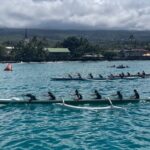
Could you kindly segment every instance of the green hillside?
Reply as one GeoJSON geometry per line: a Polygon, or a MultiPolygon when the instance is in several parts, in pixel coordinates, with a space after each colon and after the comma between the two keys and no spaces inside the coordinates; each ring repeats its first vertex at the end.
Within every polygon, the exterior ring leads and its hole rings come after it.
{"type": "MultiPolygon", "coordinates": [[[[96,43],[108,41],[124,41],[128,40],[129,37],[132,33],[136,39],[136,40],[141,41],[149,41],[150,39],[150,31],[120,31],[106,30],[88,31],[70,30],[50,30],[32,29],[28,29],[28,35],[29,37],[36,36],[45,37],[50,41],[54,42],[59,41],[61,41],[66,38],[70,36],[74,36],[87,38],[90,42],[96,43]]],[[[0,42],[8,40],[17,41],[24,37],[24,34],[25,30],[23,29],[10,29],[4,28],[6,29],[0,29],[0,42]]]]}

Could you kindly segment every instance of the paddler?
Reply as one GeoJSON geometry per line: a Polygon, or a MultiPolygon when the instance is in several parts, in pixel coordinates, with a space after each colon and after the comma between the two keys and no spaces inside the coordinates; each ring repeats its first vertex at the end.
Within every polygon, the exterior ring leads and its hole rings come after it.
{"type": "Polygon", "coordinates": [[[139,71],[137,74],[137,75],[142,78],[146,77],[142,75],[144,74],[141,74],[139,71]]]}
{"type": "Polygon", "coordinates": [[[78,78],[81,79],[82,79],[82,77],[80,73],[77,73],[78,78]]]}
{"type": "Polygon", "coordinates": [[[144,71],[141,73],[141,77],[144,78],[145,78],[146,75],[144,71]]]}
{"type": "Polygon", "coordinates": [[[127,76],[130,77],[132,75],[128,72],[127,71],[127,76]]]}
{"type": "Polygon", "coordinates": [[[24,95],[29,98],[30,98],[29,101],[30,102],[34,100],[37,100],[36,96],[34,96],[34,95],[29,93],[29,94],[24,95]]]}
{"type": "Polygon", "coordinates": [[[111,96],[115,96],[116,98],[116,95],[118,100],[123,100],[123,96],[120,91],[117,91],[117,93],[111,96]]]}
{"type": "Polygon", "coordinates": [[[107,77],[110,79],[114,79],[115,78],[113,74],[109,74],[111,75],[107,77]]]}
{"type": "Polygon", "coordinates": [[[75,100],[82,100],[83,97],[82,96],[76,88],[75,93],[75,100]]]}
{"type": "Polygon", "coordinates": [[[117,91],[117,95],[119,100],[123,100],[123,96],[120,91],[117,91]]]}
{"type": "Polygon", "coordinates": [[[102,97],[100,93],[96,90],[94,91],[95,99],[102,99],[102,97]]]}
{"type": "Polygon", "coordinates": [[[49,100],[56,100],[56,98],[54,94],[50,91],[48,92],[49,100]]]}
{"type": "Polygon", "coordinates": [[[122,72],[123,73],[119,74],[120,78],[124,78],[125,76],[126,75],[122,72]]]}
{"type": "Polygon", "coordinates": [[[122,74],[119,74],[119,77],[122,78],[123,78],[122,74]]]}
{"type": "Polygon", "coordinates": [[[125,74],[123,72],[121,73],[122,77],[125,77],[125,74]]]}
{"type": "Polygon", "coordinates": [[[134,90],[134,95],[130,97],[132,98],[135,99],[140,99],[140,96],[137,90],[135,88],[134,90]]]}
{"type": "Polygon", "coordinates": [[[139,71],[137,74],[140,78],[141,76],[140,72],[139,71]]]}
{"type": "Polygon", "coordinates": [[[94,78],[91,72],[90,74],[89,72],[88,77],[89,75],[90,79],[93,79],[94,78]]]}
{"type": "Polygon", "coordinates": [[[72,79],[72,75],[70,74],[68,74],[68,76],[71,80],[72,79]]]}
{"type": "Polygon", "coordinates": [[[101,79],[105,78],[100,74],[99,73],[99,78],[101,79]]]}
{"type": "Polygon", "coordinates": [[[142,70],[142,75],[145,76],[147,74],[143,71],[142,70]]]}

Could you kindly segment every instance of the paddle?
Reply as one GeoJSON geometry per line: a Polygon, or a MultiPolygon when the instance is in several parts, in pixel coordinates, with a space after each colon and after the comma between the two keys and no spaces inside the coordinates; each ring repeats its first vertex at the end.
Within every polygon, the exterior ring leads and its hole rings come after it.
{"type": "Polygon", "coordinates": [[[111,109],[115,109],[114,108],[118,109],[122,109],[127,110],[125,108],[116,106],[113,105],[111,99],[109,97],[107,98],[111,106],[111,109]]]}
{"type": "Polygon", "coordinates": [[[108,100],[111,106],[112,109],[114,106],[112,103],[112,102],[108,96],[108,100]]]}
{"type": "Polygon", "coordinates": [[[62,100],[63,106],[65,103],[65,101],[63,97],[62,100]]]}

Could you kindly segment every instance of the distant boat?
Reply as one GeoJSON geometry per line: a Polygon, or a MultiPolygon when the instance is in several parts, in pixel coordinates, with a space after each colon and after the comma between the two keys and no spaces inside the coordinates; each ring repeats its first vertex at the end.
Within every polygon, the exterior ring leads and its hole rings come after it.
{"type": "Polygon", "coordinates": [[[6,69],[5,67],[4,71],[13,71],[12,68],[12,64],[7,64],[6,69]]]}
{"type": "Polygon", "coordinates": [[[115,68],[119,69],[129,68],[129,66],[120,65],[115,68]]]}

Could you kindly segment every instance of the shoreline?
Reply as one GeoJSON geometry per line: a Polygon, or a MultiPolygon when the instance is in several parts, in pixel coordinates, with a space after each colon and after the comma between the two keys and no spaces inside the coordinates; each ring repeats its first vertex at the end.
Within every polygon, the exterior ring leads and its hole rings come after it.
{"type": "Polygon", "coordinates": [[[78,61],[85,62],[92,62],[107,61],[150,61],[150,57],[149,59],[97,59],[93,60],[89,59],[89,60],[78,59],[74,60],[70,59],[66,60],[55,60],[41,61],[6,61],[8,60],[4,61],[0,61],[1,64],[10,63],[41,63],[56,62],[68,62],[66,61],[74,62],[78,61]]]}

